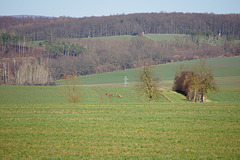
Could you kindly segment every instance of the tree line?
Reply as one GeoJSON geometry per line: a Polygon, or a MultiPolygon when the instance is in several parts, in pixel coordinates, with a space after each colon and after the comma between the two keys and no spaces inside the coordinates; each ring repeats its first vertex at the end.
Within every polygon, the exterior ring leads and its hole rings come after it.
{"type": "Polygon", "coordinates": [[[149,33],[156,34],[162,33],[163,34],[185,34],[188,30],[204,31],[208,30],[218,35],[225,36],[229,36],[231,35],[238,39],[240,38],[240,14],[225,14],[221,15],[217,14],[197,13],[166,13],[162,12],[160,13],[145,13],[122,15],[117,15],[98,17],[87,17],[81,18],[61,17],[57,18],[41,17],[24,17],[20,18],[8,17],[0,17],[0,31],[3,32],[14,33],[23,36],[31,37],[34,41],[41,40],[49,40],[52,38],[75,38],[98,37],[121,35],[135,35],[143,32],[149,34],[149,33]]]}

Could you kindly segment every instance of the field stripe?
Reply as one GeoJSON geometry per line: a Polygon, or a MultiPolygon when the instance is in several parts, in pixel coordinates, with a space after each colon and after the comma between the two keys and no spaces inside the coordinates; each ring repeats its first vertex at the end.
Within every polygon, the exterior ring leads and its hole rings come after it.
{"type": "Polygon", "coordinates": [[[108,93],[108,92],[104,90],[99,86],[100,89],[107,94],[108,94],[109,94],[109,98],[112,104],[113,100],[111,96],[110,93],[108,93]]]}
{"type": "Polygon", "coordinates": [[[159,94],[161,95],[171,103],[172,103],[172,102],[169,97],[168,98],[165,94],[161,93],[159,94]]]}
{"type": "Polygon", "coordinates": [[[104,101],[101,93],[94,88],[94,87],[93,85],[92,89],[99,94],[101,101],[101,103],[104,103],[104,101]]]}

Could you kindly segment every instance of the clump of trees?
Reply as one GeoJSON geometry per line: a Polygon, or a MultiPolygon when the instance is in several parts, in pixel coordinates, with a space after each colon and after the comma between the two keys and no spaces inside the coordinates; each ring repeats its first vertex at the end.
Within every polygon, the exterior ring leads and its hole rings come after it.
{"type": "Polygon", "coordinates": [[[139,81],[137,85],[138,89],[138,92],[142,94],[144,96],[148,98],[149,102],[150,102],[154,99],[159,100],[160,95],[160,90],[158,90],[158,84],[159,80],[156,76],[154,72],[154,67],[149,65],[145,65],[139,73],[139,81]]]}
{"type": "Polygon", "coordinates": [[[38,47],[36,47],[36,46],[30,37],[24,36],[19,36],[19,35],[2,32],[0,35],[0,57],[7,57],[5,58],[12,57],[21,57],[38,56],[43,54],[43,50],[42,50],[38,47]]]}
{"type": "Polygon", "coordinates": [[[8,52],[12,44],[13,45],[14,45],[16,49],[20,50],[19,49],[21,48],[19,46],[21,41],[25,41],[24,40],[22,36],[14,35],[7,33],[1,33],[0,38],[0,40],[1,50],[6,53],[8,52]],[[17,48],[18,46],[19,48],[17,48]]]}
{"type": "Polygon", "coordinates": [[[188,67],[180,66],[179,71],[176,72],[173,90],[186,96],[187,99],[191,101],[198,102],[206,102],[207,100],[207,93],[211,91],[216,91],[217,89],[216,83],[215,83],[213,74],[209,68],[206,64],[206,60],[200,60],[198,64],[188,67]]]}
{"type": "MultiPolygon", "coordinates": [[[[186,31],[186,34],[189,35],[190,35],[191,38],[193,42],[195,42],[197,44],[205,43],[209,43],[216,44],[219,39],[220,33],[219,34],[216,32],[212,32],[211,30],[201,31],[191,30],[186,31]]],[[[228,35],[227,37],[228,41],[230,36],[231,37],[232,36],[228,35]]]]}
{"type": "Polygon", "coordinates": [[[45,65],[46,60],[42,58],[36,58],[32,57],[24,58],[26,57],[21,58],[17,58],[13,57],[15,58],[10,58],[0,59],[0,84],[5,84],[26,85],[55,85],[54,81],[49,69],[46,64],[45,65]]]}
{"type": "Polygon", "coordinates": [[[53,40],[55,41],[45,41],[43,44],[41,41],[39,45],[42,46],[44,45],[45,47],[45,52],[49,57],[54,58],[61,56],[78,56],[78,55],[86,53],[86,48],[82,45],[81,44],[73,43],[63,41],[59,41],[53,40]]]}

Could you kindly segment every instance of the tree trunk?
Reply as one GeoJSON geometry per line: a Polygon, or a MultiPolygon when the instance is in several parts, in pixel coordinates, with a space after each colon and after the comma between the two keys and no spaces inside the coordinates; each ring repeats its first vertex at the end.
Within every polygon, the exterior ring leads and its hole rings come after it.
{"type": "Polygon", "coordinates": [[[204,102],[203,97],[204,97],[203,90],[201,93],[201,102],[204,102]]]}
{"type": "Polygon", "coordinates": [[[24,36],[23,49],[23,55],[24,57],[25,47],[25,36],[24,36]]]}
{"type": "Polygon", "coordinates": [[[198,92],[194,91],[194,100],[193,98],[194,102],[197,102],[197,93],[198,92]]]}
{"type": "Polygon", "coordinates": [[[3,81],[5,85],[7,83],[6,74],[6,64],[3,62],[2,61],[3,67],[3,81]]]}
{"type": "Polygon", "coordinates": [[[10,73],[9,69],[10,71],[9,66],[9,61],[7,64],[7,83],[9,81],[10,75],[8,74],[10,73]]]}

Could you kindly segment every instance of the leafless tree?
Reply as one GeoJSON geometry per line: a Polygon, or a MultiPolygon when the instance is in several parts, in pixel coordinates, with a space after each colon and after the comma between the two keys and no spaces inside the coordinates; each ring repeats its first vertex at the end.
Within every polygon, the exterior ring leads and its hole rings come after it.
{"type": "Polygon", "coordinates": [[[149,65],[145,65],[139,73],[139,83],[137,84],[139,92],[140,93],[141,93],[147,97],[150,103],[153,99],[158,99],[160,95],[159,92],[161,92],[157,89],[158,87],[158,81],[155,75],[154,71],[154,67],[149,65]]]}
{"type": "Polygon", "coordinates": [[[81,82],[79,81],[77,76],[75,75],[77,74],[74,74],[70,75],[64,75],[63,79],[64,81],[64,85],[62,87],[61,93],[64,98],[68,101],[74,103],[74,106],[78,101],[79,103],[82,99],[82,94],[83,90],[81,86],[81,82]]]}

